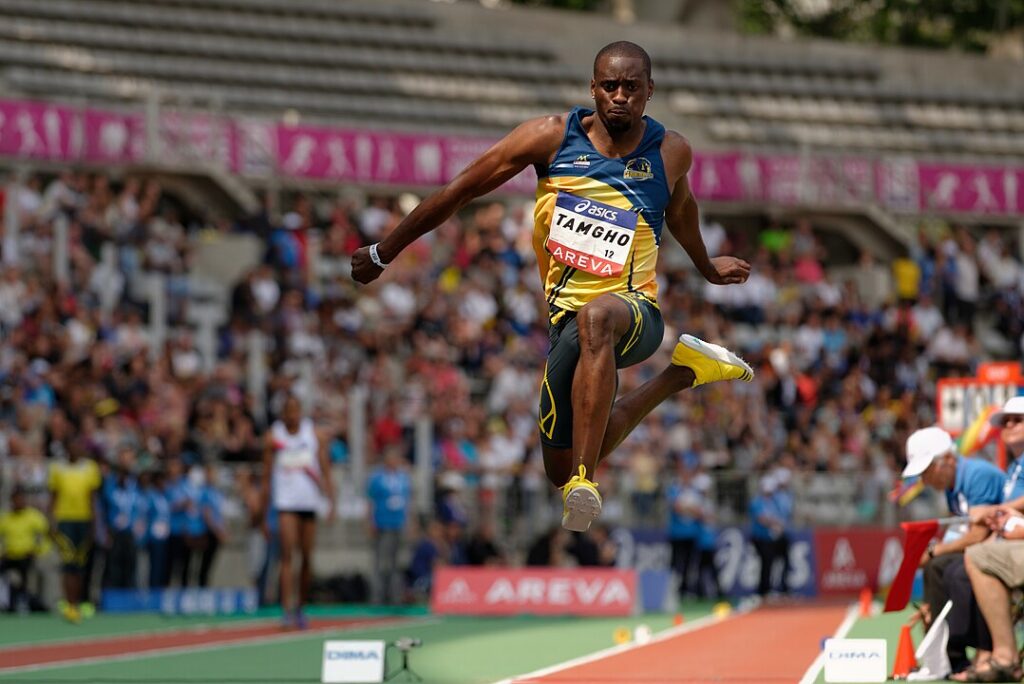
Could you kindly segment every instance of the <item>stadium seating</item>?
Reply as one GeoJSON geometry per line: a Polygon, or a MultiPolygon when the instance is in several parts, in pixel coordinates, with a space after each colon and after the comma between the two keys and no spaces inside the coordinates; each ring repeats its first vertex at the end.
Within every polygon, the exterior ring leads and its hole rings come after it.
{"type": "MultiPolygon", "coordinates": [[[[498,134],[526,117],[565,108],[586,99],[585,80],[589,51],[559,51],[556,26],[518,10],[484,15],[486,31],[462,31],[481,8],[407,3],[358,3],[303,0],[285,5],[268,0],[155,0],[144,3],[122,0],[0,0],[0,77],[11,91],[38,97],[65,93],[96,100],[132,100],[157,90],[251,114],[277,116],[285,109],[295,109],[308,119],[417,128],[426,124],[477,134],[498,134]]],[[[637,39],[651,38],[659,90],[670,104],[658,114],[702,144],[824,148],[899,153],[927,152],[997,158],[1022,153],[1018,133],[1024,129],[1024,89],[920,79],[915,74],[928,71],[928,56],[909,54],[898,63],[867,50],[831,50],[815,44],[808,51],[768,41],[736,41],[707,49],[707,39],[666,45],[664,28],[640,28],[637,39]]]]}

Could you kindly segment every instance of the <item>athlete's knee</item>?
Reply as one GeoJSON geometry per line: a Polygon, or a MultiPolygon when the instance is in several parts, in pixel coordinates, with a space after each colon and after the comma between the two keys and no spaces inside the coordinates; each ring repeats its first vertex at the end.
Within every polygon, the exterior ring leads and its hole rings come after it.
{"type": "Polygon", "coordinates": [[[280,563],[284,565],[288,564],[290,565],[293,559],[293,551],[286,546],[282,545],[280,552],[280,563]]]}

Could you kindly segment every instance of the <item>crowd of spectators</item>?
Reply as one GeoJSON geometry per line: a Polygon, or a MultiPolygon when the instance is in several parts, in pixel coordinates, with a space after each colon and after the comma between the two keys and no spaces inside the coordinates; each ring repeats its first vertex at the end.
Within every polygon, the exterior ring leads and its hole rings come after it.
{"type": "MultiPolygon", "coordinates": [[[[480,521],[522,551],[549,527],[555,496],[544,475],[535,420],[537,391],[548,344],[547,321],[532,243],[532,206],[522,199],[476,204],[411,247],[370,287],[357,288],[346,275],[349,255],[388,232],[416,202],[412,197],[286,196],[281,211],[234,218],[190,215],[153,180],[68,171],[52,177],[33,176],[8,186],[4,199],[18,217],[18,240],[5,239],[0,268],[0,456],[32,505],[45,509],[47,464],[74,451],[112,466],[123,449],[132,452],[133,475],[164,470],[170,459],[180,459],[185,468],[234,462],[256,462],[267,421],[246,390],[247,336],[256,329],[268,337],[267,413],[272,419],[288,391],[306,398],[318,425],[332,434],[331,459],[343,467],[349,456],[348,405],[356,387],[369,389],[368,456],[373,466],[393,447],[410,454],[416,419],[431,418],[438,520],[423,527],[423,544],[451,547],[448,527],[463,535],[480,521]],[[257,237],[265,253],[233,287],[211,365],[206,365],[189,320],[191,268],[201,246],[241,234],[257,237]],[[151,339],[143,275],[152,271],[166,275],[169,335],[159,349],[151,339]],[[70,277],[62,283],[54,267],[55,221],[62,216],[68,219],[70,277]],[[298,373],[302,363],[312,364],[312,375],[298,373]]],[[[666,363],[674,340],[684,330],[742,353],[758,372],[753,383],[727,383],[677,395],[658,408],[599,469],[608,525],[628,521],[667,526],[665,484],[680,463],[700,472],[766,472],[782,464],[796,477],[813,472],[859,474],[864,522],[872,519],[899,472],[907,433],[934,420],[934,378],[944,374],[970,374],[987,353],[978,340],[981,310],[994,311],[1015,354],[1024,331],[1024,274],[1014,244],[996,229],[979,234],[960,226],[923,226],[910,253],[888,264],[866,252],[853,264],[835,263],[809,220],[752,230],[729,230],[713,220],[702,226],[710,253],[743,255],[754,267],[744,286],[718,287],[705,284],[669,237],[663,241],[659,301],[667,327],[664,345],[653,360],[620,373],[620,392],[640,384],[666,363]]]]}

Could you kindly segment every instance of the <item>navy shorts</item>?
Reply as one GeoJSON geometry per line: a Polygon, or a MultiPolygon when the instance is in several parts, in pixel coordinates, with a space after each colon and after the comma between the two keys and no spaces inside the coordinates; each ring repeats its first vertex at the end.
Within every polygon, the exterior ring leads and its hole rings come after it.
{"type": "MultiPolygon", "coordinates": [[[[553,448],[572,448],[572,384],[580,352],[576,313],[551,306],[549,330],[550,348],[540,390],[539,425],[542,443],[553,448]]],[[[628,303],[632,313],[632,326],[616,345],[615,356],[616,368],[625,368],[646,360],[658,349],[664,337],[664,324],[659,308],[653,300],[639,293],[613,293],[628,303]]]]}
{"type": "Polygon", "coordinates": [[[86,565],[92,545],[92,539],[91,530],[92,522],[60,521],[57,524],[57,532],[56,541],[64,572],[81,572],[86,565]]]}

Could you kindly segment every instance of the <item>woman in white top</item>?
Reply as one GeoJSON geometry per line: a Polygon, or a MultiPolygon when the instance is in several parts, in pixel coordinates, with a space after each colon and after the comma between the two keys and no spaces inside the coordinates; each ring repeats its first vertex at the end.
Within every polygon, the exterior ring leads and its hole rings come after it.
{"type": "Polygon", "coordinates": [[[334,519],[335,497],[326,447],[328,440],[321,437],[311,419],[302,417],[301,404],[295,396],[289,396],[285,402],[280,419],[272,425],[265,438],[262,498],[264,529],[269,506],[273,505],[279,516],[280,556],[280,594],[284,627],[304,629],[307,625],[302,609],[307,599],[312,573],[312,551],[315,543],[316,515],[322,504],[321,494],[328,502],[328,520],[334,519]],[[297,545],[301,555],[301,563],[298,602],[293,601],[293,551],[297,545]]]}

